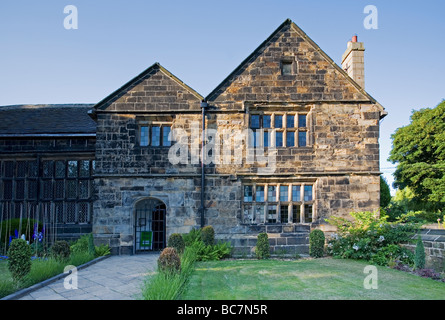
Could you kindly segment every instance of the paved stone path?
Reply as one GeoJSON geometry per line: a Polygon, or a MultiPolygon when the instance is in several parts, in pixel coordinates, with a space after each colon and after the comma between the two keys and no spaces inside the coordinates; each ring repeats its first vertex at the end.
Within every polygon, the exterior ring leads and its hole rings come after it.
{"type": "Polygon", "coordinates": [[[153,274],[157,267],[157,259],[160,254],[154,253],[129,256],[112,256],[85,268],[77,271],[78,281],[77,289],[64,289],[64,278],[56,281],[44,287],[30,293],[20,298],[19,300],[135,300],[141,298],[141,291],[146,275],[153,274]]]}

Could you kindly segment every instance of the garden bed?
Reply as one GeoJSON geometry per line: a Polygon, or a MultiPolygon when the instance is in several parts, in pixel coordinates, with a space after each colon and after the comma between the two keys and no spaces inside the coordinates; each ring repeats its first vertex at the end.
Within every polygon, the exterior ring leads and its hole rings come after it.
{"type": "MultiPolygon", "coordinates": [[[[54,282],[67,276],[67,274],[62,272],[48,279],[42,281],[30,286],[19,290],[11,294],[0,299],[1,300],[15,300],[20,298],[27,294],[50,284],[54,282]]],[[[81,265],[77,266],[77,270],[83,269],[107,258],[111,255],[104,256],[98,257],[85,263],[81,265]]],[[[0,266],[0,270],[2,270],[1,264],[0,266]]],[[[0,292],[0,298],[2,293],[0,292]]]]}
{"type": "Polygon", "coordinates": [[[36,287],[41,287],[40,283],[47,281],[51,282],[63,276],[65,267],[68,266],[83,267],[102,259],[110,253],[109,247],[105,246],[94,246],[92,233],[83,236],[70,246],[66,241],[56,241],[47,250],[43,244],[41,246],[42,250],[34,251],[39,255],[31,257],[30,246],[22,239],[18,239],[12,240],[8,253],[9,257],[1,255],[0,263],[0,298],[12,295],[28,288],[36,289],[36,287]],[[15,251],[11,253],[13,246],[15,251]],[[17,257],[23,260],[17,261],[17,257]],[[20,275],[16,274],[19,269],[20,275]],[[15,243],[20,245],[14,247],[15,243]]]}

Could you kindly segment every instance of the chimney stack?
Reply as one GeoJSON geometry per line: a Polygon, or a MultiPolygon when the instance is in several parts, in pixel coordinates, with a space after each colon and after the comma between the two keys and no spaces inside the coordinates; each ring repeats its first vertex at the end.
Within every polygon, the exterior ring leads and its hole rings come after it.
{"type": "Polygon", "coordinates": [[[351,41],[348,42],[346,50],[342,57],[342,67],[352,79],[360,85],[363,89],[365,88],[364,69],[364,52],[365,50],[363,42],[358,42],[358,38],[357,35],[354,35],[351,41]]]}

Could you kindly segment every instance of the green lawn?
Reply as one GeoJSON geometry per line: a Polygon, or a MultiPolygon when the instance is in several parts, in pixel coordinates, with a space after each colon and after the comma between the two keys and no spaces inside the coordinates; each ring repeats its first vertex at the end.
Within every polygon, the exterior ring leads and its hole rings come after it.
{"type": "Polygon", "coordinates": [[[290,261],[270,260],[227,260],[211,262],[201,262],[196,264],[196,269],[190,279],[187,290],[181,298],[185,300],[237,300],[241,299],[246,300],[325,300],[330,299],[351,300],[368,300],[436,299],[445,300],[445,283],[423,278],[405,272],[378,266],[378,289],[364,289],[364,282],[366,275],[363,270],[369,263],[359,261],[324,258],[322,259],[306,259],[290,261]]]}

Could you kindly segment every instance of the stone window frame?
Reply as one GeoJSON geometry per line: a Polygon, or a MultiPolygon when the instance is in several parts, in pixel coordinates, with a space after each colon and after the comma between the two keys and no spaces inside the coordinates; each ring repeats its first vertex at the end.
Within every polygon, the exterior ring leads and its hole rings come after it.
{"type": "Polygon", "coordinates": [[[138,146],[142,148],[168,148],[172,146],[173,140],[170,140],[170,143],[167,145],[164,144],[164,128],[168,127],[171,133],[173,124],[170,120],[169,122],[163,121],[140,121],[138,125],[138,146]],[[160,127],[159,140],[159,145],[153,146],[152,143],[152,127],[160,127]],[[148,128],[148,141],[147,145],[142,145],[142,128],[148,128]]]}
{"type": "Polygon", "coordinates": [[[297,65],[297,61],[294,56],[283,56],[280,60],[280,66],[281,76],[289,76],[296,75],[298,70],[297,65]]]}
{"type": "Polygon", "coordinates": [[[256,148],[257,146],[267,148],[271,146],[278,148],[299,148],[310,147],[309,133],[309,128],[308,124],[309,118],[309,112],[305,112],[273,111],[269,112],[253,112],[249,114],[249,129],[254,131],[253,137],[254,141],[249,141],[249,145],[256,148]],[[259,128],[252,128],[252,116],[259,116],[259,128]],[[282,146],[276,146],[277,131],[282,133],[282,146]],[[276,116],[282,116],[282,127],[276,129],[276,116]],[[265,128],[263,118],[265,116],[270,116],[270,127],[265,128]],[[288,133],[293,133],[293,145],[289,146],[288,145],[287,137],[288,133]],[[299,116],[306,116],[305,127],[299,125],[299,116]],[[293,127],[288,127],[288,123],[287,120],[288,116],[294,116],[293,127]],[[300,138],[300,133],[305,133],[305,145],[301,145],[300,138]],[[265,133],[267,133],[268,139],[267,145],[265,145],[265,133]],[[259,138],[257,142],[257,137],[259,138]]]}
{"type": "Polygon", "coordinates": [[[315,182],[268,182],[266,183],[246,183],[242,185],[242,190],[243,194],[242,201],[242,224],[258,225],[259,224],[310,224],[316,220],[315,203],[315,182]],[[299,186],[300,190],[300,201],[293,199],[293,186],[299,186]],[[263,192],[264,201],[257,201],[257,187],[263,188],[263,192]],[[275,201],[270,201],[269,187],[276,187],[275,201]],[[311,199],[305,200],[305,187],[311,187],[311,199]],[[245,194],[246,187],[251,189],[251,201],[246,201],[245,194]],[[282,187],[287,187],[287,199],[283,200],[281,193],[282,187]],[[285,209],[287,212],[287,219],[283,221],[283,215],[285,209]],[[306,215],[310,205],[311,211],[310,218],[306,215]],[[294,216],[295,212],[299,214],[299,217],[294,216]],[[259,219],[256,214],[260,215],[259,219]]]}

